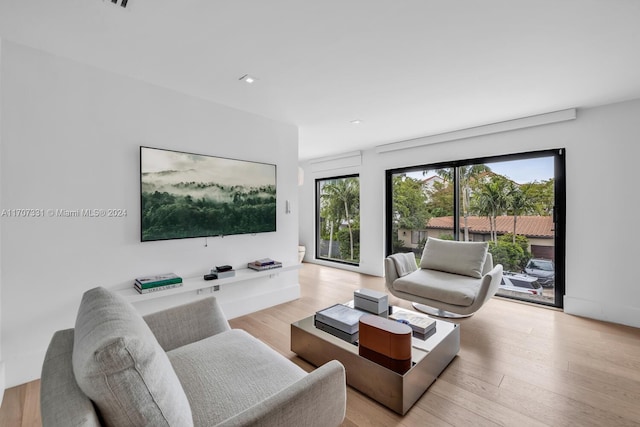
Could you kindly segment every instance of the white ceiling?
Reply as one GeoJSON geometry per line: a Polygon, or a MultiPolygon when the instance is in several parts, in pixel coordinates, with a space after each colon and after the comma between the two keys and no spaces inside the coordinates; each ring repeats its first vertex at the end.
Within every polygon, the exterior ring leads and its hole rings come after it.
{"type": "Polygon", "coordinates": [[[636,0],[163,0],[130,0],[126,10],[105,0],[0,0],[0,37],[198,97],[297,125],[300,131],[300,159],[315,158],[438,133],[574,107],[587,107],[640,97],[640,1],[636,0]],[[258,82],[250,86],[237,79],[247,73],[258,77],[258,82]],[[353,119],[363,120],[361,125],[350,124],[353,119]]]}

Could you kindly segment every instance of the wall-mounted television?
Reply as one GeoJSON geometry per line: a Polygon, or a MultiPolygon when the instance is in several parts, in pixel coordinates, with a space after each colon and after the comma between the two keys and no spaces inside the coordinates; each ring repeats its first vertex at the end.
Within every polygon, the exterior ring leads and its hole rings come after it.
{"type": "Polygon", "coordinates": [[[276,165],[140,146],[141,240],[148,241],[269,232],[276,232],[276,165]]]}

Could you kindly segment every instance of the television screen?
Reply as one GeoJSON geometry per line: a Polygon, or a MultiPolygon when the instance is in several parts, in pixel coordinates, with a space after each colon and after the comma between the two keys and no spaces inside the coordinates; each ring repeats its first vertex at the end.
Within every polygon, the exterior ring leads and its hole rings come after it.
{"type": "Polygon", "coordinates": [[[141,216],[141,241],[147,241],[268,232],[276,231],[276,165],[160,149],[140,146],[141,216]]]}

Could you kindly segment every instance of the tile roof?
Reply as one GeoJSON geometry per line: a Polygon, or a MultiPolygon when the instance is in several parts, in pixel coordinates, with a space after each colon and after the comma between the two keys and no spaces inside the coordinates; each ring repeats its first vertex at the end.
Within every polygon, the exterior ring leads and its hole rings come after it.
{"type": "MultiPolygon", "coordinates": [[[[554,238],[554,225],[551,216],[518,216],[516,234],[531,237],[537,237],[554,238]]],[[[469,216],[468,221],[469,231],[476,233],[490,233],[489,221],[488,217],[469,216]]],[[[453,229],[453,216],[431,218],[427,224],[427,228],[438,229],[453,229]]],[[[512,233],[514,220],[513,216],[499,216],[496,218],[498,234],[512,233]]],[[[461,216],[460,221],[461,227],[464,223],[464,220],[461,216]]]]}

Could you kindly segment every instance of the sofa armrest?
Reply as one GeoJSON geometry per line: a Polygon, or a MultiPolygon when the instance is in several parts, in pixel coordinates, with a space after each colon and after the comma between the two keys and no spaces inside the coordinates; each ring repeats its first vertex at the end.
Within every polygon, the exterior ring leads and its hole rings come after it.
{"type": "Polygon", "coordinates": [[[400,277],[398,273],[394,262],[392,258],[387,257],[384,261],[384,265],[385,269],[384,273],[385,281],[387,288],[392,288],[393,282],[400,277]]]}
{"type": "Polygon", "coordinates": [[[263,427],[299,426],[312,427],[334,427],[340,425],[344,419],[346,408],[346,380],[344,367],[339,361],[332,360],[280,392],[236,415],[220,424],[220,426],[248,426],[259,425],[263,427]]]}
{"type": "Polygon", "coordinates": [[[164,310],[144,316],[144,319],[149,326],[162,348],[167,351],[195,342],[230,329],[229,324],[214,296],[164,310]]]}
{"type": "Polygon", "coordinates": [[[40,398],[40,413],[43,427],[100,427],[100,422],[98,416],[90,399],[82,391],[76,381],[73,370],[72,359],[74,340],[74,329],[66,329],[55,332],[47,349],[41,373],[40,398]]]}
{"type": "Polygon", "coordinates": [[[396,253],[385,258],[385,281],[387,288],[392,288],[394,281],[400,277],[403,277],[417,270],[418,266],[415,259],[415,255],[411,252],[407,252],[403,253],[396,253]]]}

